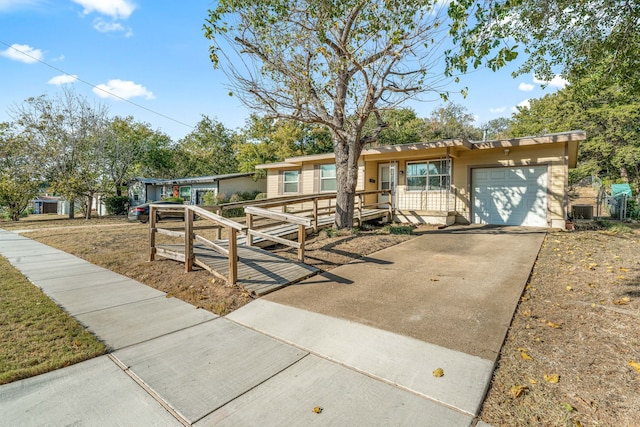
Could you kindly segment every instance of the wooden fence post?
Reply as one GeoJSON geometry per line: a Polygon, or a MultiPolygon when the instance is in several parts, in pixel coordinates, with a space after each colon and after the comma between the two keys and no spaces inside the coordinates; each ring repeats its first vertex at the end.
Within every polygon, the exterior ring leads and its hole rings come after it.
{"type": "Polygon", "coordinates": [[[246,243],[249,247],[253,246],[253,236],[251,233],[251,231],[253,227],[253,215],[249,213],[245,214],[246,221],[246,225],[248,228],[246,236],[246,243]]]}
{"type": "Polygon", "coordinates": [[[299,245],[298,252],[298,261],[300,262],[304,262],[304,254],[305,248],[304,250],[306,235],[306,229],[305,225],[300,224],[298,227],[298,242],[300,246],[299,245]]]}
{"type": "Polygon", "coordinates": [[[318,199],[314,197],[313,202],[313,220],[314,218],[313,227],[314,233],[318,233],[318,199]]]}
{"type": "Polygon", "coordinates": [[[194,259],[193,240],[193,212],[187,207],[185,207],[184,217],[185,227],[185,271],[189,272],[193,270],[194,259]]]}
{"type": "Polygon", "coordinates": [[[229,285],[235,285],[237,282],[237,266],[238,262],[237,247],[237,230],[232,227],[227,227],[229,250],[229,272],[228,279],[229,285]]]}
{"type": "Polygon", "coordinates": [[[149,225],[149,241],[150,243],[148,260],[151,262],[155,260],[155,255],[156,251],[155,244],[156,217],[156,208],[150,205],[149,210],[149,219],[148,217],[149,225]]]}

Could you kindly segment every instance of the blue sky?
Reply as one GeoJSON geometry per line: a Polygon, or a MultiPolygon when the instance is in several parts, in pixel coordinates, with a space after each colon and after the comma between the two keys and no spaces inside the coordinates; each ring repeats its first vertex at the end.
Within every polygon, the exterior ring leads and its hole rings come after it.
{"type": "MultiPolygon", "coordinates": [[[[22,104],[26,98],[46,94],[54,96],[60,93],[60,85],[77,78],[73,83],[75,92],[107,106],[111,115],[130,116],[168,134],[176,141],[186,135],[204,114],[232,129],[242,127],[249,113],[236,98],[229,97],[226,77],[221,71],[213,69],[208,56],[208,42],[203,35],[202,28],[208,9],[215,7],[211,1],[125,0],[0,0],[0,121],[11,121],[10,107],[22,104]],[[129,101],[111,97],[98,87],[129,101]]],[[[558,78],[543,90],[532,75],[512,78],[513,65],[497,72],[481,70],[462,77],[459,86],[451,86],[452,92],[466,86],[470,89],[467,97],[455,96],[452,101],[463,105],[476,117],[478,125],[494,118],[510,116],[515,106],[532,98],[538,98],[554,91],[565,83],[558,78]]],[[[428,117],[442,102],[410,103],[420,117],[428,117]]]]}

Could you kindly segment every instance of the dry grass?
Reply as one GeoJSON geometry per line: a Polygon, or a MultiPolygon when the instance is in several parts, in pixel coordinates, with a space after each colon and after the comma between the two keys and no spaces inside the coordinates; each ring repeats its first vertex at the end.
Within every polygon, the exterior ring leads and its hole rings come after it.
{"type": "Polygon", "coordinates": [[[640,374],[628,362],[640,360],[640,258],[638,254],[640,230],[617,226],[609,229],[551,233],[546,238],[510,328],[481,416],[482,420],[497,426],[637,426],[640,419],[640,374]],[[554,375],[558,375],[558,383],[549,382],[554,375]],[[525,387],[519,396],[516,387],[525,387]]]}
{"type": "MultiPolygon", "coordinates": [[[[96,222],[84,227],[42,228],[24,235],[141,282],[197,306],[221,315],[225,315],[250,301],[249,295],[236,287],[228,287],[223,281],[215,279],[209,272],[201,269],[186,273],[182,264],[161,258],[154,262],[147,262],[149,224],[129,223],[121,218],[107,225],[96,222]]],[[[167,237],[159,236],[158,244],[162,244],[167,237]]],[[[175,227],[182,227],[182,222],[175,221],[175,227]]],[[[162,226],[172,226],[171,222],[167,221],[162,226]]]]}
{"type": "Polygon", "coordinates": [[[105,345],[88,332],[74,319],[67,314],[5,260],[0,256],[0,332],[0,384],[6,383],[29,377],[73,364],[106,353],[105,345]]]}

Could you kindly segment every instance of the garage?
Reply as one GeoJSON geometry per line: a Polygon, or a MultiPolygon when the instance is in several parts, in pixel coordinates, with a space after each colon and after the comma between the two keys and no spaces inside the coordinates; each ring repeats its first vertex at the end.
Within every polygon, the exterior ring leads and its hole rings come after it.
{"type": "Polygon", "coordinates": [[[519,167],[479,168],[472,170],[472,193],[473,199],[472,214],[473,222],[479,224],[509,225],[547,227],[547,166],[526,166],[519,167]]]}

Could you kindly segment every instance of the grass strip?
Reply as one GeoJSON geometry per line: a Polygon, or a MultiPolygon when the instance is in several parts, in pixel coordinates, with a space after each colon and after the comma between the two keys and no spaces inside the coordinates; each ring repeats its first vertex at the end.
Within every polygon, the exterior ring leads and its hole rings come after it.
{"type": "Polygon", "coordinates": [[[44,294],[41,290],[31,283],[4,258],[0,256],[0,385],[65,367],[106,353],[106,346],[96,338],[44,294]]]}

